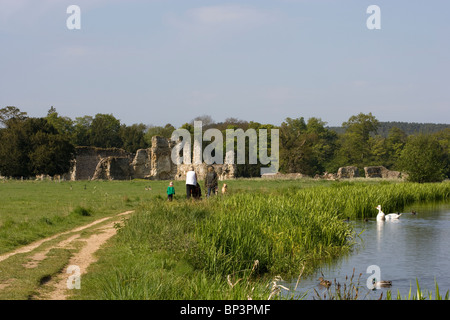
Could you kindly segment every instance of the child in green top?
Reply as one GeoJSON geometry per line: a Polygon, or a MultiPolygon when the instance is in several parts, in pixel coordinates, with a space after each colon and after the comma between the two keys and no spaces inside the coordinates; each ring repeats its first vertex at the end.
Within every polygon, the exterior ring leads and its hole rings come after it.
{"type": "Polygon", "coordinates": [[[175,195],[175,190],[173,186],[173,182],[170,182],[170,183],[167,189],[168,199],[170,201],[172,201],[173,197],[174,193],[175,195]]]}

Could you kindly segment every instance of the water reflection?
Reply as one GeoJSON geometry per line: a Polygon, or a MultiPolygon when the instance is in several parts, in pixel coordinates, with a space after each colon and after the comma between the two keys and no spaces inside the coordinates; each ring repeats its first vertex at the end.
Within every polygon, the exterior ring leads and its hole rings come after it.
{"type": "Polygon", "coordinates": [[[382,237],[382,233],[385,222],[386,221],[377,221],[377,251],[380,251],[381,249],[382,237]]]}
{"type": "MultiPolygon", "coordinates": [[[[344,284],[352,275],[354,269],[354,280],[360,277],[360,284],[366,291],[369,299],[377,298],[382,293],[386,294],[387,290],[391,291],[394,297],[399,293],[403,297],[407,296],[412,286],[413,293],[416,288],[416,278],[419,282],[421,289],[435,291],[435,280],[438,284],[442,295],[450,288],[450,254],[449,246],[450,240],[450,203],[441,203],[439,204],[418,204],[413,207],[405,208],[404,213],[399,220],[385,221],[377,221],[373,218],[367,222],[361,221],[353,221],[356,233],[364,230],[361,236],[362,242],[355,248],[354,252],[324,265],[314,274],[306,278],[301,279],[296,292],[301,293],[308,291],[305,299],[312,299],[316,297],[315,291],[323,294],[324,290],[319,285],[317,279],[323,274],[324,278],[344,284]],[[391,280],[393,286],[389,289],[383,288],[370,292],[366,286],[366,281],[371,275],[366,269],[373,264],[380,267],[380,280],[391,280]],[[410,214],[412,210],[418,211],[416,215],[410,214]]],[[[283,284],[293,289],[297,280],[283,284]]]]}

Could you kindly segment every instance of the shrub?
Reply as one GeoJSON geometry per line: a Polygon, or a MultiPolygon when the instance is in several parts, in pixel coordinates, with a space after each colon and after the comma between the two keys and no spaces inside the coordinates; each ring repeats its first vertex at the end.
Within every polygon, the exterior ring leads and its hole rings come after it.
{"type": "Polygon", "coordinates": [[[77,206],[71,213],[72,214],[82,216],[92,216],[92,209],[88,209],[81,206],[77,206]]]}
{"type": "Polygon", "coordinates": [[[408,181],[423,183],[428,182],[436,182],[443,181],[445,177],[444,170],[448,165],[448,158],[445,153],[443,148],[435,137],[428,135],[416,135],[409,138],[407,143],[400,156],[398,165],[400,169],[408,174],[408,181]]]}

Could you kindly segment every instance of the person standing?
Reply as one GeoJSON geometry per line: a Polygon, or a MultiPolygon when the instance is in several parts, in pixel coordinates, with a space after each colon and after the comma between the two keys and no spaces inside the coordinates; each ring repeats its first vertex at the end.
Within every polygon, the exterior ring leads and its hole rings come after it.
{"type": "Polygon", "coordinates": [[[205,188],[207,191],[207,197],[209,198],[212,193],[212,195],[216,194],[218,186],[218,177],[216,172],[215,171],[213,166],[208,166],[208,171],[205,178],[205,188]]]}
{"type": "Polygon", "coordinates": [[[168,188],[167,189],[168,200],[171,201],[173,200],[173,196],[175,195],[175,190],[173,186],[173,182],[171,181],[169,184],[168,188]]]}
{"type": "Polygon", "coordinates": [[[191,166],[186,174],[186,189],[187,199],[191,198],[192,194],[196,191],[194,190],[197,185],[197,176],[194,170],[194,168],[195,167],[191,166]]]}

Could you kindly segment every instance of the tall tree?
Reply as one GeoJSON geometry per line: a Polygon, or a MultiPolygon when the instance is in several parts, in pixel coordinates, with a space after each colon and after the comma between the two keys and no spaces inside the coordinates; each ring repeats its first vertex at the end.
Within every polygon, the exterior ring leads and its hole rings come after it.
{"type": "Polygon", "coordinates": [[[45,118],[28,118],[21,120],[15,118],[7,121],[7,127],[0,131],[1,138],[5,143],[0,144],[0,171],[4,176],[21,177],[19,176],[27,177],[36,174],[47,174],[52,175],[65,173],[69,171],[71,158],[73,158],[74,148],[67,137],[62,136],[45,118]]]}
{"type": "Polygon", "coordinates": [[[372,148],[376,140],[371,135],[376,133],[379,123],[378,121],[371,113],[367,114],[359,113],[358,115],[350,117],[348,121],[343,123],[343,126],[346,130],[344,134],[340,135],[339,140],[339,145],[336,160],[339,166],[354,165],[362,168],[372,162],[372,148]]]}
{"type": "Polygon", "coordinates": [[[336,133],[326,128],[326,122],[324,122],[318,118],[313,117],[308,119],[307,126],[307,133],[309,134],[312,141],[312,152],[315,159],[314,172],[319,174],[324,172],[327,168],[332,160],[336,149],[336,142],[338,137],[336,133]]]}
{"type": "Polygon", "coordinates": [[[445,153],[443,148],[437,139],[431,135],[420,134],[418,135],[410,136],[404,148],[398,161],[398,167],[409,175],[408,180],[420,183],[442,181],[445,177],[444,173],[445,169],[448,164],[448,158],[445,153]]]}
{"type": "Polygon", "coordinates": [[[171,138],[172,133],[175,129],[175,127],[169,123],[162,127],[163,126],[148,125],[144,137],[145,141],[148,146],[151,146],[151,141],[153,136],[159,136],[167,138],[171,138]]]}
{"type": "Polygon", "coordinates": [[[404,131],[396,127],[392,127],[389,131],[388,135],[385,141],[385,148],[387,157],[384,160],[384,165],[388,168],[395,168],[395,164],[396,164],[407,141],[408,136],[404,131]]]}
{"type": "Polygon", "coordinates": [[[27,176],[31,175],[31,171],[28,165],[29,160],[28,155],[30,148],[29,138],[24,124],[25,120],[14,119],[10,119],[5,122],[6,128],[0,130],[0,138],[2,142],[0,145],[0,171],[1,175],[15,177],[27,176]]]}
{"type": "Polygon", "coordinates": [[[433,135],[437,140],[440,144],[443,149],[445,154],[444,169],[444,173],[447,178],[450,178],[450,128],[447,128],[437,132],[433,135]]]}
{"type": "Polygon", "coordinates": [[[76,117],[74,123],[73,141],[74,145],[79,146],[89,146],[90,144],[90,139],[91,125],[93,120],[93,116],[85,116],[81,117],[76,117]]]}
{"type": "MultiPolygon", "coordinates": [[[[228,129],[233,129],[235,130],[242,129],[244,134],[250,130],[255,130],[256,136],[256,145],[250,144],[250,138],[245,137],[245,144],[244,157],[245,159],[244,164],[237,164],[238,154],[238,149],[237,140],[235,137],[234,150],[234,163],[236,163],[236,175],[240,177],[261,177],[261,167],[267,167],[268,165],[261,163],[260,154],[262,146],[261,143],[261,137],[260,130],[266,130],[267,134],[266,139],[267,144],[266,149],[262,152],[268,156],[272,155],[272,140],[271,129],[279,129],[272,124],[262,124],[258,122],[246,122],[233,118],[229,118],[225,121],[229,121],[228,129]],[[257,163],[250,163],[250,154],[256,154],[257,163]]],[[[224,153],[226,150],[226,139],[224,139],[224,153]]],[[[224,130],[222,135],[226,136],[226,130],[224,130]]]]}
{"type": "Polygon", "coordinates": [[[11,119],[23,120],[28,117],[26,112],[24,112],[20,111],[20,109],[14,106],[8,106],[0,109],[0,123],[3,127],[7,126],[7,121],[11,119]]]}
{"type": "Polygon", "coordinates": [[[59,115],[55,108],[52,106],[48,111],[46,118],[49,123],[62,135],[66,137],[71,140],[73,139],[74,131],[74,124],[73,120],[68,117],[64,117],[59,115]]]}
{"type": "Polygon", "coordinates": [[[282,124],[280,128],[280,166],[283,172],[296,172],[309,175],[313,175],[322,173],[334,154],[336,134],[325,127],[325,122],[317,118],[310,118],[306,124],[303,117],[295,119],[287,118],[282,124]]]}
{"type": "Polygon", "coordinates": [[[304,118],[302,117],[295,119],[288,118],[281,124],[280,131],[280,144],[281,148],[280,153],[280,167],[283,172],[292,172],[305,173],[311,169],[308,164],[311,153],[310,147],[306,133],[306,124],[304,118]]]}
{"type": "Polygon", "coordinates": [[[202,122],[202,126],[206,129],[210,128],[211,127],[215,124],[215,122],[210,115],[206,115],[206,114],[204,115],[195,117],[190,123],[192,125],[194,125],[194,121],[200,121],[202,122]]]}
{"type": "Polygon", "coordinates": [[[120,131],[120,121],[111,114],[96,114],[90,126],[89,136],[90,138],[90,145],[98,147],[107,148],[112,148],[114,147],[119,148],[122,146],[122,142],[119,131],[120,131]]]}
{"type": "Polygon", "coordinates": [[[119,133],[122,143],[122,148],[127,151],[131,153],[135,152],[139,149],[143,149],[149,146],[145,140],[145,136],[146,126],[143,124],[134,124],[129,126],[122,124],[120,128],[119,133]]]}

